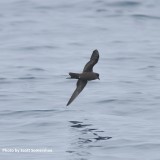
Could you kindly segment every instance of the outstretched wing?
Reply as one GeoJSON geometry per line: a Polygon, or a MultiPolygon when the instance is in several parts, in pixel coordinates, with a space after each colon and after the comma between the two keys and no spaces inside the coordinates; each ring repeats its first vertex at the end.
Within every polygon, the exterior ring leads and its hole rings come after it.
{"type": "Polygon", "coordinates": [[[76,89],[69,100],[67,104],[67,106],[77,97],[84,88],[86,86],[87,82],[86,80],[78,80],[77,83],[77,88],[76,89]]]}
{"type": "Polygon", "coordinates": [[[99,58],[99,54],[98,50],[94,50],[91,56],[90,60],[85,66],[83,70],[83,72],[92,72],[93,70],[93,66],[98,62],[99,58]]]}

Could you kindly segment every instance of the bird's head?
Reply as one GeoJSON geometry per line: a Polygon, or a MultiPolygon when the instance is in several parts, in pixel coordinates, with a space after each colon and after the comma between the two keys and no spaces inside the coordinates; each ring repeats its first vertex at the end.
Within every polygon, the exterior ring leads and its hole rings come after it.
{"type": "Polygon", "coordinates": [[[99,79],[100,81],[99,75],[100,74],[96,73],[97,79],[99,79]]]}

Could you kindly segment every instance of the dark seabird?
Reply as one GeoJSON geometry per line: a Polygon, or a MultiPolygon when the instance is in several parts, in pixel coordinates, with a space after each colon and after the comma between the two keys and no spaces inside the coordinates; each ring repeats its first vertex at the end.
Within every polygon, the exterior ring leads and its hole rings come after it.
{"type": "Polygon", "coordinates": [[[93,71],[93,66],[98,62],[99,58],[99,54],[98,50],[94,50],[91,56],[90,60],[85,66],[82,73],[71,73],[70,71],[69,75],[72,76],[68,78],[71,79],[78,79],[77,83],[77,87],[76,89],[69,100],[67,104],[67,106],[77,97],[84,88],[86,85],[88,81],[92,80],[99,79],[99,74],[94,72],[93,71]]]}

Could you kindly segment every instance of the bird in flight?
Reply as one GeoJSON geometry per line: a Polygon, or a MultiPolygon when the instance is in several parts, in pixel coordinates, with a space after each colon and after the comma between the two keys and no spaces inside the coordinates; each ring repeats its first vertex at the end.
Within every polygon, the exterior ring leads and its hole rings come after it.
{"type": "Polygon", "coordinates": [[[93,66],[98,62],[99,58],[99,54],[98,50],[94,50],[91,56],[90,60],[85,66],[82,73],[71,73],[71,72],[69,73],[70,77],[66,79],[78,79],[77,84],[77,86],[75,90],[72,95],[67,104],[67,106],[72,103],[72,102],[80,93],[84,88],[86,86],[87,82],[91,80],[100,79],[99,76],[99,74],[94,72],[93,71],[93,66]]]}

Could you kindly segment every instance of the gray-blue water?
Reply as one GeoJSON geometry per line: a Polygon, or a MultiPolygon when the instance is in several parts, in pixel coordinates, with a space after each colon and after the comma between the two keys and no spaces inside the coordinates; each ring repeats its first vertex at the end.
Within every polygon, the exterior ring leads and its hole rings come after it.
{"type": "Polygon", "coordinates": [[[160,0],[92,0],[88,1],[84,0],[72,0],[68,1],[62,0],[1,0],[0,3],[0,159],[7,160],[26,160],[30,159],[49,160],[49,159],[64,160],[160,160],[160,0]],[[67,80],[68,72],[81,72],[84,66],[89,59],[94,49],[98,49],[100,53],[99,63],[94,67],[94,71],[100,74],[100,80],[90,82],[83,91],[69,107],[65,107],[76,86],[76,80],[67,80]],[[16,153],[11,151],[17,149],[45,149],[52,150],[52,152],[35,152],[16,153]]]}

